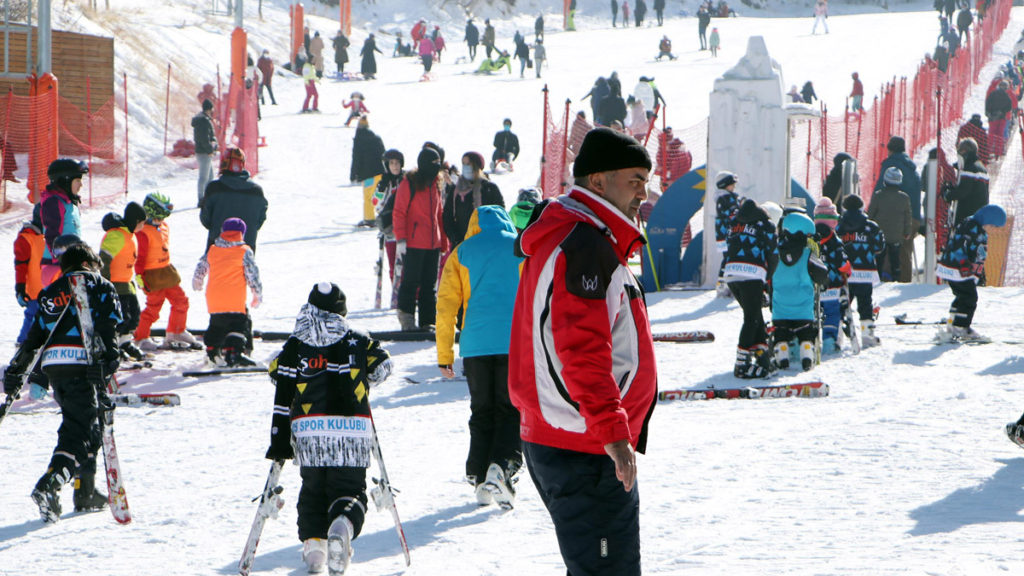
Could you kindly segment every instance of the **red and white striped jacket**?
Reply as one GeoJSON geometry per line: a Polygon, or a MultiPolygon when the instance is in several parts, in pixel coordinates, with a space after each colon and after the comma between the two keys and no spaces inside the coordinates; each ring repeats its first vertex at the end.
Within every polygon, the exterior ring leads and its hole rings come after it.
{"type": "Polygon", "coordinates": [[[657,377],[652,336],[642,289],[627,265],[628,256],[644,244],[643,234],[617,208],[588,190],[574,186],[567,195],[554,199],[521,235],[521,251],[526,255],[514,311],[510,350],[509,395],[521,414],[521,436],[524,441],[586,453],[603,454],[606,444],[626,439],[642,453],[646,442],[646,425],[656,401],[657,377]]]}

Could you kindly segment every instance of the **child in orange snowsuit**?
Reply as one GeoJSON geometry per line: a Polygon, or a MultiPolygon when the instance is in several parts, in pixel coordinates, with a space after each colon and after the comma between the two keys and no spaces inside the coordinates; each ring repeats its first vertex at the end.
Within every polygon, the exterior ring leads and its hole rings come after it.
{"type": "Polygon", "coordinates": [[[15,287],[16,297],[20,306],[24,307],[24,321],[16,342],[20,345],[25,340],[38,308],[37,296],[42,287],[41,276],[41,262],[45,244],[40,213],[40,207],[37,203],[32,214],[32,220],[24,223],[14,242],[15,268],[15,287]]]}

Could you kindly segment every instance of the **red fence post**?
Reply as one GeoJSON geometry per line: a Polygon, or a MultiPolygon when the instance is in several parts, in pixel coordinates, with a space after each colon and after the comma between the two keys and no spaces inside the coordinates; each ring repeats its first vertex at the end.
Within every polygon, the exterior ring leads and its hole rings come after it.
{"type": "Polygon", "coordinates": [[[124,91],[124,105],[125,127],[125,144],[124,167],[124,194],[126,198],[128,194],[129,164],[129,121],[128,112],[128,85],[126,73],[123,73],[124,91]]]}
{"type": "MultiPolygon", "coordinates": [[[[91,137],[92,133],[91,84],[91,77],[86,77],[86,96],[87,138],[86,136],[87,144],[88,164],[92,166],[92,153],[93,149],[91,137]]],[[[92,208],[93,200],[93,170],[89,171],[89,204],[92,208]]]]}
{"type": "Polygon", "coordinates": [[[563,137],[561,147],[561,158],[560,167],[561,173],[559,176],[560,185],[559,190],[559,195],[563,194],[567,182],[562,178],[567,172],[567,152],[569,129],[569,120],[571,100],[567,98],[565,102],[565,108],[563,118],[563,137]]]}
{"type": "Polygon", "coordinates": [[[167,77],[165,99],[165,114],[164,137],[164,142],[163,155],[167,156],[167,139],[168,131],[169,109],[169,94],[171,79],[171,64],[169,61],[167,69],[167,77]]]}
{"type": "Polygon", "coordinates": [[[546,83],[542,89],[543,95],[543,112],[542,147],[541,172],[542,196],[547,196],[547,191],[543,188],[547,183],[547,160],[546,156],[548,151],[547,145],[548,135],[549,91],[546,83]]]}

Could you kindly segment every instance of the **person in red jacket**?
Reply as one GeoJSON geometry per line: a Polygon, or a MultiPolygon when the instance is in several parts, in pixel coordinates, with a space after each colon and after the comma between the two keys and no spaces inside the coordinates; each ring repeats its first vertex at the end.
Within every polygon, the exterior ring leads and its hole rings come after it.
{"type": "Polygon", "coordinates": [[[851,76],[853,81],[853,86],[850,94],[851,102],[851,112],[863,111],[862,103],[864,92],[862,83],[857,72],[853,72],[851,76]]]}
{"type": "Polygon", "coordinates": [[[443,201],[438,176],[441,169],[441,157],[437,150],[425,146],[417,156],[417,169],[409,172],[397,189],[393,213],[393,226],[396,243],[396,276],[399,285],[398,302],[398,316],[402,330],[417,330],[416,311],[419,310],[418,329],[428,330],[434,328],[436,312],[436,288],[440,255],[447,250],[447,239],[443,231],[442,215],[443,201]]]}
{"type": "Polygon", "coordinates": [[[644,235],[634,223],[641,203],[647,198],[646,187],[652,164],[646,150],[633,138],[602,127],[588,132],[573,166],[574,185],[568,192],[533,210],[537,219],[522,232],[518,246],[525,259],[513,314],[509,362],[509,389],[511,401],[521,411],[520,432],[528,470],[553,521],[562,557],[570,574],[640,576],[639,511],[635,452],[645,452],[647,425],[656,401],[657,377],[652,335],[642,290],[628,266],[629,257],[645,244],[644,235]]]}

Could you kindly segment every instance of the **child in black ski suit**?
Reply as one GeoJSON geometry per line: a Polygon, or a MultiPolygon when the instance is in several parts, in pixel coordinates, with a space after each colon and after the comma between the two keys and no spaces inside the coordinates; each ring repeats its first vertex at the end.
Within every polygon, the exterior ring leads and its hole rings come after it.
{"type": "Polygon", "coordinates": [[[986,226],[1000,227],[1006,224],[1006,212],[998,205],[990,204],[980,208],[961,222],[947,241],[936,268],[936,276],[948,283],[954,295],[945,331],[940,334],[940,339],[947,341],[958,340],[988,341],[971,327],[978,300],[977,284],[984,278],[984,268],[987,255],[987,237],[986,226]]]}
{"type": "Polygon", "coordinates": [[[364,332],[352,329],[345,318],[347,311],[345,296],[336,284],[321,282],[313,287],[306,304],[300,310],[293,332],[278,356],[270,365],[270,374],[277,386],[272,421],[271,443],[266,458],[274,460],[295,458],[301,469],[302,485],[297,504],[299,537],[303,544],[303,558],[311,572],[321,571],[328,556],[328,540],[342,543],[340,550],[330,549],[331,565],[337,557],[341,563],[330,567],[332,571],[344,572],[351,553],[351,541],[359,535],[363,524],[367,502],[366,487],[366,468],[370,466],[373,438],[368,395],[369,388],[385,380],[392,372],[392,363],[386,350],[364,332]]]}
{"type": "Polygon", "coordinates": [[[766,327],[762,312],[762,298],[766,283],[776,265],[776,229],[767,212],[753,201],[748,199],[740,206],[727,241],[723,279],[742,309],[744,318],[739,337],[734,375],[739,378],[761,378],[770,374],[772,368],[768,346],[766,327]]]}
{"type": "Polygon", "coordinates": [[[852,273],[848,280],[851,306],[855,298],[862,330],[862,346],[867,347],[879,344],[879,339],[874,333],[874,309],[872,299],[874,285],[880,283],[878,268],[879,256],[885,251],[885,237],[879,225],[868,218],[863,210],[864,202],[859,196],[852,195],[845,198],[842,203],[844,210],[836,231],[841,240],[852,267],[852,273]]]}
{"type": "MultiPolygon", "coordinates": [[[[119,300],[114,286],[99,274],[100,260],[89,246],[80,243],[70,246],[60,258],[61,276],[39,294],[39,309],[25,342],[11,361],[4,374],[4,390],[7,395],[19,393],[24,373],[33,370],[32,361],[36,350],[45,345],[39,360],[42,372],[46,375],[62,414],[57,443],[45,474],[39,479],[31,495],[45,523],[57,522],[61,516],[60,489],[75,477],[74,511],[98,510],[107,505],[107,496],[95,490],[96,454],[101,444],[101,414],[114,410],[106,394],[106,381],[118,366],[119,352],[116,343],[116,326],[122,321],[119,300]],[[83,283],[92,324],[91,351],[86,351],[91,339],[82,337],[83,329],[74,300],[73,283],[83,283]]],[[[32,390],[32,397],[43,397],[43,390],[32,390]]]]}

